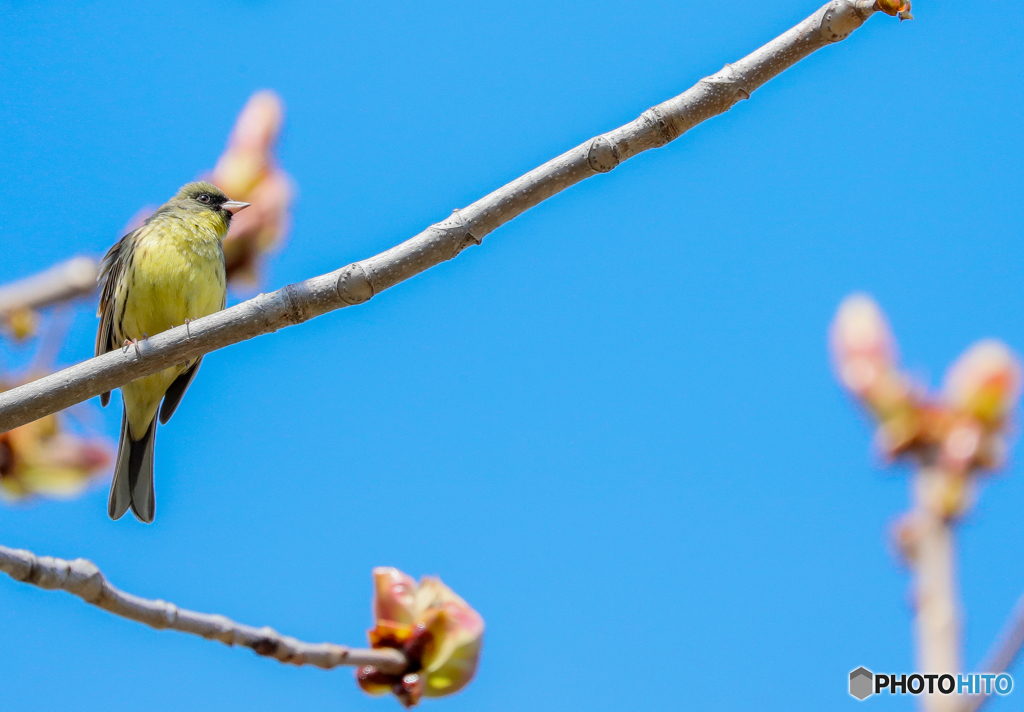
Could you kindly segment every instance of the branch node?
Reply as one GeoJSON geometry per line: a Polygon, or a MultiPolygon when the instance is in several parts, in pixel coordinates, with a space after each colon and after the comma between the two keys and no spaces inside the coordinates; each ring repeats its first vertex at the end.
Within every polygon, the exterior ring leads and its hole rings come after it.
{"type": "Polygon", "coordinates": [[[353,263],[341,269],[337,282],[337,291],[340,299],[349,305],[356,305],[366,302],[374,296],[374,289],[363,266],[359,263],[353,263]]]}
{"type": "Polygon", "coordinates": [[[305,321],[309,318],[308,310],[309,300],[304,292],[309,291],[304,289],[304,285],[302,282],[288,285],[279,290],[284,307],[284,317],[289,323],[293,325],[301,323],[305,321]]]}
{"type": "Polygon", "coordinates": [[[50,590],[63,589],[68,576],[68,562],[50,557],[38,557],[33,562],[32,570],[26,581],[33,583],[42,588],[50,590]]]}
{"type": "Polygon", "coordinates": [[[674,126],[671,122],[666,119],[662,110],[658,106],[654,106],[642,113],[641,116],[645,123],[653,129],[657,136],[657,145],[662,146],[672,141],[681,134],[674,126]]]}
{"type": "Polygon", "coordinates": [[[79,558],[69,562],[69,573],[67,588],[69,592],[79,596],[88,603],[95,604],[99,601],[103,594],[105,586],[105,577],[94,563],[86,559],[79,558]]]}
{"type": "Polygon", "coordinates": [[[280,636],[273,628],[266,626],[259,629],[257,633],[261,636],[249,644],[249,647],[262,656],[278,658],[278,654],[280,647],[280,636]]]}
{"type": "Polygon", "coordinates": [[[178,622],[179,614],[179,609],[175,604],[162,601],[163,605],[163,611],[166,628],[175,628],[178,622]]]}
{"type": "Polygon", "coordinates": [[[720,72],[711,78],[718,83],[730,85],[735,93],[732,99],[732,105],[741,100],[749,100],[752,94],[747,88],[745,83],[743,74],[736,69],[733,64],[727,63],[720,72]]]}
{"type": "Polygon", "coordinates": [[[452,254],[445,259],[452,259],[469,246],[482,244],[482,239],[473,235],[460,210],[455,208],[449,218],[433,226],[440,232],[452,241],[452,254]]]}
{"type": "Polygon", "coordinates": [[[596,172],[600,173],[609,172],[619,165],[621,159],[618,147],[602,134],[592,140],[588,152],[588,162],[591,168],[596,172]]]}
{"type": "Polygon", "coordinates": [[[344,664],[349,659],[349,648],[338,645],[332,645],[329,652],[329,656],[330,664],[336,666],[344,664]]]}
{"type": "Polygon", "coordinates": [[[229,646],[233,646],[241,642],[236,639],[236,626],[233,621],[222,615],[218,614],[213,614],[209,618],[213,628],[205,637],[217,640],[229,646]]]}
{"type": "Polygon", "coordinates": [[[847,37],[863,23],[865,18],[856,3],[849,0],[834,0],[823,9],[822,18],[819,26],[822,37],[829,42],[839,42],[847,37]]]}
{"type": "Polygon", "coordinates": [[[10,577],[20,582],[27,582],[31,583],[32,574],[36,564],[36,556],[27,550],[10,550],[10,557],[6,560],[2,562],[2,570],[6,572],[10,577]]]}

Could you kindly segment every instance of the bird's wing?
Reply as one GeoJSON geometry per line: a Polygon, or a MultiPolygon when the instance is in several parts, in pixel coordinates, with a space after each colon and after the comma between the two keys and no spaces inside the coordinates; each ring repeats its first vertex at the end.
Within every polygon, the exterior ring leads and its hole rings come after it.
{"type": "MultiPolygon", "coordinates": [[[[118,286],[132,260],[137,236],[145,226],[124,236],[110,249],[102,261],[99,278],[103,283],[97,315],[100,319],[95,348],[95,355],[99,356],[118,347],[114,333],[114,328],[117,308],[116,297],[118,286]]],[[[106,406],[110,401],[110,391],[101,394],[101,405],[106,406]]]]}
{"type": "Polygon", "coordinates": [[[202,357],[200,357],[193,365],[175,379],[166,391],[159,415],[160,424],[166,424],[174,413],[181,400],[201,365],[202,357]]]}

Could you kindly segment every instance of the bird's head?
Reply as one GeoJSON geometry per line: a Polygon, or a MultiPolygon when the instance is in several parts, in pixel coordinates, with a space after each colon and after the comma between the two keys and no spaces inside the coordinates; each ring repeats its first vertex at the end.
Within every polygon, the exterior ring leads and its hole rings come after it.
{"type": "Polygon", "coordinates": [[[219,188],[206,181],[199,181],[185,184],[178,192],[172,202],[176,208],[200,214],[211,212],[218,214],[229,222],[232,215],[249,206],[249,203],[229,199],[219,188]]]}

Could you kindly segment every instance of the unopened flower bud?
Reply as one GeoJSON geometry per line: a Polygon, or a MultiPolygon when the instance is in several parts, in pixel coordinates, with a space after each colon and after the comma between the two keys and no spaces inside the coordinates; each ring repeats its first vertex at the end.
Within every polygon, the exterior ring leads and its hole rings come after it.
{"type": "Polygon", "coordinates": [[[478,663],[484,629],[484,622],[480,615],[437,578],[424,577],[417,595],[417,606],[421,611],[420,620],[424,622],[431,637],[423,655],[422,662],[426,676],[424,695],[430,697],[444,696],[457,691],[466,685],[474,676],[478,663]]]}
{"type": "Polygon", "coordinates": [[[855,394],[861,395],[868,391],[885,373],[893,370],[896,365],[896,351],[889,326],[878,305],[868,295],[856,294],[845,299],[839,307],[830,332],[830,345],[837,374],[844,385],[855,394]]]}
{"type": "Polygon", "coordinates": [[[415,617],[415,600],[417,585],[413,578],[393,567],[378,567],[373,570],[374,588],[374,613],[376,621],[388,621],[399,624],[411,625],[415,617]]]}
{"type": "Polygon", "coordinates": [[[225,150],[209,178],[231,198],[248,202],[252,205],[232,220],[229,232],[223,243],[228,281],[254,284],[257,280],[260,258],[281,241],[289,229],[291,200],[294,192],[290,178],[278,165],[275,153],[275,146],[283,125],[283,103],[278,95],[270,91],[259,91],[252,96],[240,113],[225,150]]]}
{"type": "Polygon", "coordinates": [[[954,409],[977,420],[988,429],[998,429],[1017,402],[1021,389],[1021,369],[1019,361],[1005,345],[995,340],[986,340],[977,343],[965,352],[948,371],[944,390],[945,400],[954,409]]]}
{"type": "Polygon", "coordinates": [[[37,313],[31,309],[25,308],[20,308],[6,314],[0,314],[0,326],[5,326],[10,335],[17,341],[23,341],[34,335],[37,331],[39,318],[37,313]]]}
{"type": "Polygon", "coordinates": [[[891,16],[897,16],[902,20],[908,20],[913,19],[911,12],[911,2],[908,0],[877,0],[879,10],[891,16]]]}
{"type": "Polygon", "coordinates": [[[423,696],[438,697],[451,694],[463,688],[475,675],[482,643],[484,623],[479,614],[438,579],[426,577],[417,585],[412,578],[396,569],[383,567],[373,570],[375,627],[367,633],[374,648],[391,647],[402,650],[409,662],[407,673],[400,675],[385,674],[368,665],[357,672],[357,680],[362,688],[372,695],[391,691],[407,707],[415,706],[423,696]]]}
{"type": "Polygon", "coordinates": [[[273,160],[272,152],[283,122],[283,106],[279,97],[271,91],[261,91],[252,95],[240,113],[229,139],[227,148],[214,169],[215,183],[230,197],[244,197],[249,195],[259,181],[267,172],[273,160]]]}
{"type": "Polygon", "coordinates": [[[100,440],[83,438],[63,431],[57,415],[50,415],[0,434],[0,495],[10,499],[23,499],[39,495],[61,498],[72,497],[82,492],[97,475],[104,471],[111,461],[111,454],[107,445],[100,440]]]}

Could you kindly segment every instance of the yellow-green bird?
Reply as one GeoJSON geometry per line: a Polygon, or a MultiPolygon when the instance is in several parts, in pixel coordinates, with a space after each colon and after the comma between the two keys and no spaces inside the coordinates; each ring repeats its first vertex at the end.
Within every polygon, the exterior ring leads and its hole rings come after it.
{"type": "MultiPolygon", "coordinates": [[[[232,215],[250,204],[228,199],[215,185],[202,181],[186,184],[136,230],[123,237],[105,256],[101,269],[102,289],[98,313],[100,321],[96,344],[97,355],[125,346],[137,345],[138,341],[225,308],[226,280],[222,241],[227,233],[232,215]]],[[[154,518],[153,457],[158,409],[160,423],[167,423],[202,363],[200,358],[136,380],[121,387],[124,406],[117,460],[108,503],[108,515],[116,521],[130,508],[139,520],[150,524],[154,518]]],[[[105,407],[110,399],[109,391],[100,397],[105,407]]]]}

